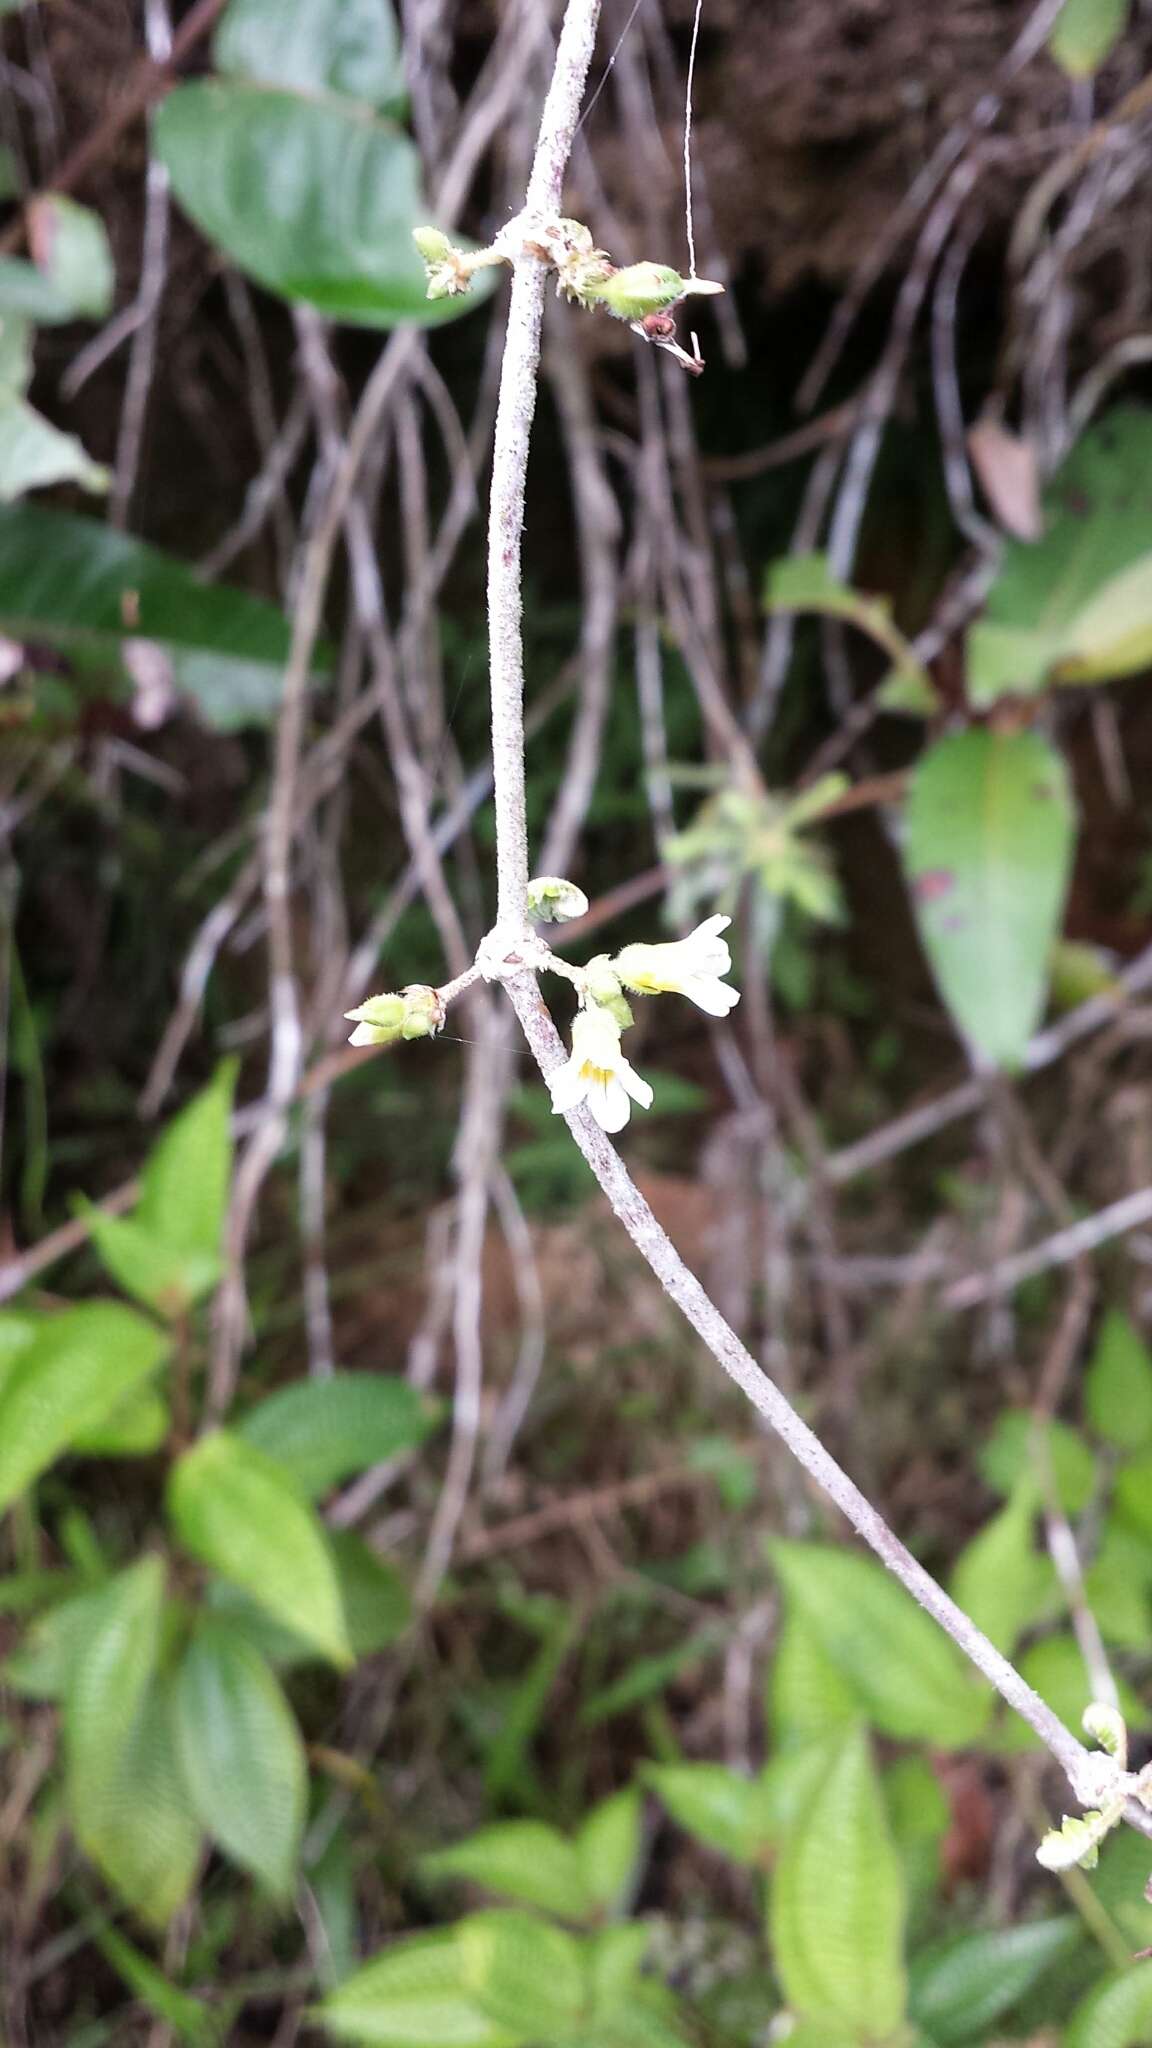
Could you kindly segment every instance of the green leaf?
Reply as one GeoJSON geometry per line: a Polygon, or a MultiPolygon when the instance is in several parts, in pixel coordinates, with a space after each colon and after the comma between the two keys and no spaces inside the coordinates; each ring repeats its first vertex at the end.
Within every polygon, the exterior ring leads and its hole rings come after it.
{"type": "Polygon", "coordinates": [[[157,1369],[169,1349],[164,1335],[156,1327],[120,1304],[91,1302],[70,1308],[39,1321],[31,1341],[21,1349],[0,1390],[0,1509],[8,1505],[67,1448],[114,1412],[124,1395],[157,1369]]]}
{"type": "Polygon", "coordinates": [[[217,69],[261,83],[310,94],[328,93],[384,109],[400,106],[406,95],[403,54],[391,0],[310,0],[309,6],[286,13],[280,0],[230,0],[213,44],[217,69]]]}
{"type": "Polygon", "coordinates": [[[20,1647],[6,1660],[3,1669],[6,1683],[24,1697],[63,1701],[74,1673],[84,1654],[89,1634],[100,1626],[104,1612],[102,1602],[106,1591],[104,1587],[72,1596],[38,1617],[29,1629],[20,1647]]]}
{"type": "Polygon", "coordinates": [[[635,1997],[641,1970],[651,1941],[651,1928],[642,1922],[630,1921],[597,1929],[586,1941],[586,1956],[592,2014],[595,2019],[612,2013],[614,2009],[631,2002],[635,1997]]]}
{"type": "Polygon", "coordinates": [[[115,290],[115,270],[108,236],[99,214],[62,195],[51,193],[35,198],[29,209],[29,236],[32,253],[40,271],[72,317],[103,319],[111,309],[115,290]]]}
{"type": "Polygon", "coordinates": [[[1152,1961],[1142,1961],[1123,1971],[1092,1991],[1076,2009],[1064,2037],[1065,2048],[1144,2048],[1152,2028],[1152,1961]]]}
{"type": "Polygon", "coordinates": [[[817,1634],[824,1651],[854,1690],[868,1719],[883,1733],[902,1738],[927,1739],[943,1747],[962,1746],[976,1739],[988,1719],[988,1690],[973,1681],[959,1653],[891,1575],[871,1559],[838,1546],[779,1542],[771,1544],[771,1554],[792,1610],[817,1634]]]}
{"type": "MultiPolygon", "coordinates": [[[[1079,1730],[1085,1708],[1092,1702],[1092,1694],[1080,1651],[1073,1636],[1062,1634],[1045,1639],[1026,1650],[1018,1660],[1019,1672],[1070,1729],[1079,1730]]],[[[1006,1716],[995,1745],[1007,1754],[1042,1747],[1030,1728],[1013,1716],[1006,1716]]],[[[1121,1710],[1131,1730],[1148,1725],[1149,1711],[1122,1677],[1118,1681],[1121,1710]]]]}
{"type": "Polygon", "coordinates": [[[641,1847],[641,1801],[637,1788],[629,1787],[603,1800],[588,1813],[575,1836],[574,1845],[589,1898],[607,1912],[617,1908],[632,1882],[641,1847]]]}
{"type": "Polygon", "coordinates": [[[105,1587],[83,1601],[83,1654],[76,1656],[67,1677],[65,1733],[73,1815],[80,1838],[84,1840],[83,1816],[87,1802],[98,1796],[101,1782],[116,1767],[158,1663],[165,1572],[159,1557],[149,1557],[115,1576],[105,1587]]]}
{"type": "Polygon", "coordinates": [[[149,1558],[118,1575],[86,1603],[80,1650],[67,1677],[64,1712],[68,1807],[77,1840],[128,1904],[152,1925],[163,1926],[188,1894],[199,1855],[200,1831],[186,1799],[173,1748],[167,1697],[156,1671],[160,1647],[164,1568],[158,1558],[149,1558]]]}
{"type": "Polygon", "coordinates": [[[949,1590],[959,1606],[1005,1655],[1010,1656],[1024,1631],[1044,1616],[1052,1601],[1055,1585],[1052,1562],[1036,1550],[1033,1540],[1038,1488],[1030,1475],[1025,1474],[1009,1502],[968,1544],[957,1559],[949,1590]]]}
{"type": "Polygon", "coordinates": [[[239,1420],[235,1427],[244,1440],[283,1466],[301,1491],[317,1499],[347,1477],[420,1445],[437,1423],[438,1409],[401,1377],[368,1372],[340,1372],[325,1380],[303,1380],[272,1394],[239,1420]]]}
{"type": "Polygon", "coordinates": [[[1071,622],[1061,648],[1053,678],[1056,683],[1085,684],[1129,676],[1147,668],[1152,659],[1152,552],[1145,554],[1109,580],[1071,622]]]}
{"type": "Polygon", "coordinates": [[[905,861],[921,937],[944,999],[959,1029],[988,1059],[1010,1067],[1018,1065],[1044,1008],[1050,950],[1062,915],[1073,846],[1073,809],[1063,760],[1038,733],[973,730],[941,739],[923,756],[914,772],[908,804],[905,861]]]}
{"type": "Polygon", "coordinates": [[[581,1858],[575,1846],[554,1829],[539,1820],[518,1820],[487,1827],[454,1846],[423,1857],[420,1868],[431,1878],[458,1878],[569,1921],[583,1921],[595,1909],[596,1901],[589,1889],[581,1858]]]}
{"type": "Polygon", "coordinates": [[[999,2020],[1077,1946],[1081,1936],[1080,1922],[1071,1915],[1012,1928],[961,1935],[922,1951],[911,1964],[909,2014],[943,2048],[978,2040],[983,2042],[999,2020]]]}
{"type": "Polygon", "coordinates": [[[1065,0],[1065,4],[1049,36],[1049,49],[1058,63],[1073,78],[1089,77],[1100,68],[1124,33],[1130,12],[1129,0],[1065,0]]]}
{"type": "Polygon", "coordinates": [[[275,609],[239,591],[201,584],[188,566],[100,523],[37,505],[0,507],[0,627],[17,639],[47,640],[51,644],[86,651],[117,664],[126,632],[153,640],[172,656],[177,684],[196,697],[207,660],[224,715],[214,720],[223,730],[255,721],[246,695],[256,674],[263,679],[264,697],[257,719],[264,721],[276,707],[289,637],[288,624],[275,609]]]}
{"type": "Polygon", "coordinates": [[[87,1219],[93,1244],[109,1275],[123,1290],[164,1319],[175,1322],[188,1312],[195,1300],[210,1289],[218,1275],[219,1261],[191,1261],[187,1255],[155,1236],[137,1216],[118,1217],[79,1196],[76,1210],[87,1219]]]}
{"type": "Polygon", "coordinates": [[[411,1620],[412,1605],[408,1590],[396,1570],[376,1554],[364,1540],[351,1530],[329,1531],[327,1541],[334,1563],[351,1647],[356,1658],[367,1656],[388,1646],[404,1633],[411,1620]]]}
{"type": "Polygon", "coordinates": [[[346,1666],[353,1660],[335,1567],[322,1525],[276,1464],[229,1432],[220,1429],[202,1438],[175,1466],[169,1486],[169,1512],[178,1537],[192,1553],[250,1594],[257,1602],[336,1665],[346,1666]]]}
{"type": "Polygon", "coordinates": [[[425,270],[411,232],[425,217],[415,147],[398,128],[361,108],[233,81],[184,84],[169,95],[155,116],[155,143],[180,203],[205,234],[254,279],[285,298],[312,304],[331,319],[378,328],[406,324],[437,324],[470,309],[484,294],[476,285],[464,299],[427,300],[425,270]]]}
{"type": "Polygon", "coordinates": [[[1111,1516],[1105,1524],[1100,1546],[1084,1573],[1085,1596],[1106,1643],[1144,1655],[1152,1635],[1152,1543],[1111,1516]]]}
{"type": "Polygon", "coordinates": [[[235,1060],[222,1061],[210,1083],[170,1122],[149,1157],[141,1176],[142,1194],[133,1220],[186,1260],[189,1272],[212,1272],[203,1292],[217,1275],[232,1170],[233,1150],[231,1123],[237,1064],[235,1060]]]}
{"type": "Polygon", "coordinates": [[[202,1835],[185,1789],[176,1756],[167,1681],[156,1679],[144,1694],[126,1744],[114,1769],[89,1789],[83,1805],[83,1833],[77,1824],[78,1837],[111,1884],[143,1921],[162,1929],[186,1900],[194,1881],[202,1847],[202,1835]]]}
{"type": "Polygon", "coordinates": [[[1043,1492],[1046,1471],[1050,1471],[1061,1509],[1070,1516],[1080,1515],[1089,1503],[1096,1485],[1096,1459],[1076,1431],[1057,1419],[1040,1426],[1029,1410],[1004,1410],[979,1455],[979,1470],[988,1486],[1005,1496],[1013,1493],[1024,1474],[1032,1474],[1043,1492]]]}
{"type": "Polygon", "coordinates": [[[808,1813],[784,1843],[771,1888],[770,1926],[776,1965],[789,2004],[800,2017],[844,2022],[868,2038],[881,2040],[894,2033],[903,2018],[906,1991],[903,1961],[904,1898],[901,1865],[890,1835],[883,1798],[866,1739],[857,1731],[844,1738],[808,1813]]]}
{"type": "Polygon", "coordinates": [[[0,258],[0,317],[6,321],[13,317],[43,325],[65,324],[75,319],[75,310],[70,302],[44,273],[34,264],[18,258],[0,258]]]}
{"type": "Polygon", "coordinates": [[[842,1726],[834,1732],[803,1743],[793,1743],[769,1758],[758,1778],[758,1794],[774,1841],[779,1842],[806,1816],[848,1730],[842,1726]]]}
{"type": "Polygon", "coordinates": [[[720,1639],[714,1627],[705,1625],[668,1650],[634,1659],[615,1680],[585,1700],[580,1711],[580,1723],[585,1728],[595,1727],[658,1696],[684,1671],[717,1653],[720,1639]]]}
{"type": "Polygon", "coordinates": [[[1140,1452],[1152,1445],[1152,1356],[1128,1317],[1113,1309],[1103,1319],[1085,1381],[1085,1412],[1094,1432],[1126,1452],[1140,1452]]]}
{"type": "Polygon", "coordinates": [[[202,1826],[231,1860],[263,1882],[276,1897],[290,1897],[295,1878],[306,1805],[307,1769],[298,1727],[281,1689],[265,1659],[236,1631],[220,1620],[202,1619],[183,1657],[174,1682],[174,1709],[179,1759],[192,1804],[202,1826]]]}
{"type": "MultiPolygon", "coordinates": [[[[1152,518],[1152,413],[1126,406],[1115,409],[1082,436],[1045,494],[1043,539],[1035,542],[1007,540],[982,620],[969,632],[969,700],[984,707],[1006,692],[1026,694],[1039,690],[1051,673],[1056,680],[1081,680],[1077,666],[1086,662],[1092,678],[1124,673],[1148,660],[1138,644],[1152,623],[1152,598],[1147,573],[1149,523],[1152,518]]],[[[1098,0],[1070,0],[1078,13],[1096,5],[1098,0]]]]}
{"type": "Polygon", "coordinates": [[[648,1767],[644,1775],[669,1813],[687,1831],[738,1864],[758,1863],[776,1837],[771,1813],[761,1780],[750,1780],[716,1763],[690,1763],[648,1767]]]}
{"type": "Polygon", "coordinates": [[[45,1318],[18,1311],[0,1312],[0,1394],[3,1389],[15,1365],[18,1355],[24,1351],[45,1318]]]}
{"type": "Polygon", "coordinates": [[[521,2028],[510,2030],[493,2022],[464,1984],[462,1958],[454,1932],[417,1937],[391,1946],[327,1996],[318,2012],[325,2030],[335,2040],[369,2048],[521,2048],[527,2038],[521,2028]]]}
{"type": "Polygon", "coordinates": [[[0,503],[11,503],[31,490],[71,481],[96,494],[108,488],[109,472],[90,458],[77,438],[59,430],[20,397],[0,396],[0,503]]]}
{"type": "Polygon", "coordinates": [[[221,2041],[221,2017],[175,1985],[109,1921],[92,1924],[90,1937],[136,1999],[167,2024],[189,2048],[206,2048],[221,2041]]]}
{"type": "Polygon", "coordinates": [[[782,1748],[811,1742],[860,1718],[861,1701],[822,1645],[820,1635],[792,1608],[783,1618],[770,1668],[768,1699],[769,1717],[776,1744],[782,1748]]]}
{"type": "Polygon", "coordinates": [[[85,1456],[148,1456],[160,1449],[168,1436],[171,1420],[168,1403],[156,1387],[147,1384],[132,1389],[103,1420],[74,1437],[71,1448],[75,1453],[85,1456]]]}
{"type": "MultiPolygon", "coordinates": [[[[1119,1520],[1126,1524],[1139,1535],[1152,1539],[1152,1450],[1126,1462],[1121,1468],[1117,1476],[1114,1493],[1114,1505],[1119,1520]]],[[[0,1420],[4,1413],[3,1402],[0,1398],[0,1420]]]]}
{"type": "Polygon", "coordinates": [[[456,1933],[465,1986],[493,2021],[526,2037],[551,2044],[571,2036],[581,2021],[587,1988],[581,1948],[572,1935],[530,1914],[495,1911],[470,1917],[457,1924],[456,1933]]]}
{"type": "Polygon", "coordinates": [[[892,657],[896,667],[887,687],[899,684],[912,690],[920,701],[924,692],[932,705],[936,697],[927,675],[909,643],[892,622],[888,599],[870,598],[840,581],[832,572],[826,555],[813,554],[783,558],[771,567],[766,578],[765,603],[769,611],[789,610],[810,611],[851,621],[878,642],[892,657]]]}

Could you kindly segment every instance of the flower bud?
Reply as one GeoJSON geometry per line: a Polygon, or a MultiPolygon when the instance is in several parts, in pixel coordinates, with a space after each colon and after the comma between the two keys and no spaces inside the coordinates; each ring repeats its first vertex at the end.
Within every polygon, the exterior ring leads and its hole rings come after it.
{"type": "Polygon", "coordinates": [[[595,287],[595,300],[615,317],[630,321],[639,321],[649,315],[662,312],[686,296],[715,294],[724,290],[722,285],[706,280],[684,278],[672,267],[644,261],[617,270],[610,278],[595,287]]]}
{"type": "Polygon", "coordinates": [[[445,1019],[445,1006],[437,990],[427,985],[410,985],[402,991],[404,1011],[400,1035],[407,1041],[435,1035],[442,1029],[445,1019]]]}
{"type": "Polygon", "coordinates": [[[535,878],[528,883],[528,907],[530,916],[538,922],[562,922],[580,918],[587,914],[589,907],[588,898],[578,886],[563,878],[549,876],[535,878]]]}
{"type": "Polygon", "coordinates": [[[583,970],[585,999],[590,1003],[608,1011],[621,1030],[629,1028],[634,1022],[633,1012],[624,995],[621,983],[606,953],[593,958],[583,970]]]}
{"type": "Polygon", "coordinates": [[[371,998],[345,1016],[357,1025],[349,1041],[355,1046],[386,1045],[394,1042],[402,1036],[405,1014],[404,996],[395,994],[382,994],[371,998]]]}
{"type": "Polygon", "coordinates": [[[431,265],[445,262],[454,254],[453,247],[447,235],[433,227],[427,226],[413,229],[412,238],[425,263],[431,265]]]}

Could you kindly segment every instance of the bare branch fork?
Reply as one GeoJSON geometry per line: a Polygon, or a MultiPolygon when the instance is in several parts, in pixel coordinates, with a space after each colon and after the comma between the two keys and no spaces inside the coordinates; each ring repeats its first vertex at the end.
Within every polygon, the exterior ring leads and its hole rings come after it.
{"type": "MultiPolygon", "coordinates": [[[[535,407],[547,266],[525,250],[515,255],[495,433],[488,536],[488,594],[491,704],[498,885],[497,923],[481,949],[484,974],[503,983],[544,1077],[562,1065],[566,1052],[538,989],[532,963],[540,958],[541,942],[528,926],[528,866],[523,717],[522,540],[529,441],[535,407]]],[[[1013,1709],[1027,1722],[1063,1769],[1081,1803],[1092,1803],[1095,1766],[1099,1763],[917,1561],[748,1352],[680,1257],[591,1113],[582,1105],[565,1116],[574,1139],[632,1242],[713,1356],[863,1539],[1013,1709]]],[[[568,0],[528,188],[526,214],[557,214],[600,15],[600,0],[568,0]]],[[[1152,1812],[1130,1800],[1127,1817],[1143,1832],[1152,1835],[1152,1812]]]]}

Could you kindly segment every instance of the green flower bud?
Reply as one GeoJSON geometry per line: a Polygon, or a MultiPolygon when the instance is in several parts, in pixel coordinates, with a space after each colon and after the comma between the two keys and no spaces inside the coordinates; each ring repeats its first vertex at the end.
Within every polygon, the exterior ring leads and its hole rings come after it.
{"type": "Polygon", "coordinates": [[[590,1003],[607,1011],[614,1019],[622,1031],[635,1023],[633,1013],[624,995],[620,979],[614,970],[607,953],[592,958],[583,971],[585,999],[590,1003]]]}
{"type": "Polygon", "coordinates": [[[432,227],[420,227],[412,231],[412,238],[421,256],[428,265],[444,263],[454,254],[453,246],[447,236],[443,232],[432,227]]]}
{"type": "Polygon", "coordinates": [[[355,1046],[386,1045],[394,1042],[402,1036],[405,1013],[405,1002],[403,996],[395,994],[382,994],[368,999],[364,1004],[345,1015],[357,1025],[349,1041],[355,1046]]]}
{"type": "Polygon", "coordinates": [[[674,268],[649,262],[640,262],[616,271],[610,278],[594,287],[595,302],[602,305],[615,317],[630,321],[643,320],[646,316],[664,311],[685,297],[693,295],[711,295],[723,291],[723,285],[706,280],[683,278],[674,268]]]}
{"type": "Polygon", "coordinates": [[[401,1036],[407,1041],[435,1035],[442,1029],[445,1019],[444,1005],[437,989],[424,985],[411,985],[402,991],[403,1013],[401,1036]]]}
{"type": "Polygon", "coordinates": [[[578,886],[563,878],[549,876],[532,879],[528,885],[528,907],[530,916],[538,922],[562,922],[580,918],[587,914],[589,907],[588,898],[578,886]]]}

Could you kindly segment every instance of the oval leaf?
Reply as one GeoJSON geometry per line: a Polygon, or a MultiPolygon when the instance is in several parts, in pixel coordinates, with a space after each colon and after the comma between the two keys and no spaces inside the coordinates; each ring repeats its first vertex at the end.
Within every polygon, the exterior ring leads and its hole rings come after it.
{"type": "Polygon", "coordinates": [[[457,1924],[456,1933],[465,1984],[491,2019],[529,2040],[554,2043],[573,2033],[580,2019],[587,1986],[580,1947],[572,1935],[534,1916],[514,1911],[474,1915],[457,1924]]]}
{"type": "Polygon", "coordinates": [[[79,1839],[112,1885],[144,1922],[162,1929],[184,1903],[193,1884],[202,1848],[201,1830],[185,1788],[176,1755],[168,1685],[155,1679],[143,1696],[126,1743],[115,1767],[86,1787],[81,1808],[77,1807],[78,1791],[73,1792],[72,1809],[79,1839]]]}
{"type": "Polygon", "coordinates": [[[237,1434],[287,1470],[299,1490],[316,1499],[345,1478],[421,1444],[436,1422],[436,1409],[403,1378],[383,1374],[342,1372],[323,1380],[303,1380],[271,1395],[236,1423],[237,1434]]]}
{"type": "Polygon", "coordinates": [[[76,1208],[87,1220],[93,1244],[107,1272],[120,1288],[164,1319],[175,1322],[185,1315],[198,1297],[209,1290],[218,1275],[218,1261],[193,1262],[183,1253],[154,1236],[136,1216],[119,1217],[80,1197],[76,1208]]]}
{"type": "Polygon", "coordinates": [[[0,1509],[8,1505],[62,1452],[112,1414],[125,1394],[156,1370],[169,1349],[160,1329],[119,1304],[92,1302],[37,1320],[34,1336],[19,1351],[0,1388],[0,1509]]]}
{"type": "Polygon", "coordinates": [[[751,1781],[716,1763],[650,1766],[645,1775],[659,1799],[674,1819],[691,1834],[737,1863],[754,1863],[774,1838],[775,1830],[761,1781],[751,1781]]]}
{"type": "Polygon", "coordinates": [[[596,1904],[589,1890],[578,1851],[567,1839],[542,1821],[525,1820],[502,1823],[482,1830],[450,1848],[425,1856],[421,1868],[430,1876],[462,1879],[564,1919],[579,1921],[587,1917],[596,1904]]]}
{"type": "Polygon", "coordinates": [[[574,1844],[589,1896],[606,1912],[616,1908],[632,1882],[641,1847],[641,1802],[638,1788],[629,1787],[597,1804],[585,1818],[575,1838],[574,1844]]]}
{"type": "Polygon", "coordinates": [[[325,2030],[336,2041],[362,2045],[366,2048],[436,2048],[521,2048],[525,2037],[519,2028],[512,2032],[491,2019],[464,1985],[462,1958],[453,1932],[401,1941],[367,1964],[328,1996],[319,2010],[325,2030]]]}
{"type": "Polygon", "coordinates": [[[1049,37],[1049,48],[1057,61],[1072,78],[1089,78],[1104,62],[1124,32],[1130,10],[1130,0],[1067,0],[1049,37]]]}
{"type": "Polygon", "coordinates": [[[169,1486],[169,1512],[179,1538],[191,1552],[251,1595],[261,1606],[334,1663],[347,1666],[352,1658],[335,1567],[322,1525],[276,1464],[232,1434],[219,1430],[201,1439],[176,1465],[169,1486]]]}
{"type": "Polygon", "coordinates": [[[229,1060],[222,1062],[212,1080],[168,1125],[147,1161],[141,1177],[142,1195],[133,1219],[158,1241],[214,1274],[217,1270],[232,1169],[231,1122],[237,1063],[229,1060]]]}
{"type": "Polygon", "coordinates": [[[125,1900],[152,1924],[163,1925],[182,1902],[192,1882],[201,1834],[186,1800],[175,1759],[166,1700],[156,1674],[165,1583],[160,1559],[147,1558],[86,1599],[65,1675],[64,1723],[68,1808],[78,1841],[125,1900]]]}
{"type": "MultiPolygon", "coordinates": [[[[1102,652],[1114,637],[1123,655],[1124,645],[1147,619],[1144,573],[1119,584],[1101,610],[1096,607],[1105,590],[1147,555],[1152,505],[1152,412],[1120,406],[1094,425],[1075,446],[1044,495],[1044,535],[1036,542],[1008,541],[982,617],[968,635],[968,692],[973,705],[986,706],[1003,694],[1039,691],[1052,671],[1063,678],[1062,660],[1090,647],[1096,662],[1092,675],[1127,671],[1108,669],[1102,652]],[[1110,614],[1115,597],[1122,598],[1125,614],[1117,634],[1110,614]]],[[[1065,26],[1094,12],[1100,17],[1123,0],[1068,0],[1062,20],[1065,26]]]]}
{"type": "Polygon", "coordinates": [[[1033,1539],[1038,1490],[1027,1474],[1009,1503],[967,1545],[956,1562],[949,1589],[957,1604],[1006,1656],[1010,1656],[1025,1629],[1043,1617],[1052,1600],[1055,1584],[1052,1563],[1036,1549],[1033,1539]]]}
{"type": "Polygon", "coordinates": [[[921,760],[914,774],[908,806],[905,860],[920,933],[943,997],[959,1029],[987,1059],[1010,1067],[1018,1065],[1044,1008],[1050,951],[1062,915],[1073,846],[1073,810],[1063,760],[1037,733],[974,730],[942,739],[921,760]]]}
{"type": "Polygon", "coordinates": [[[215,38],[214,53],[218,69],[262,83],[306,93],[328,93],[357,100],[381,109],[401,104],[405,95],[403,56],[395,15],[389,0],[309,0],[308,6],[285,10],[281,0],[230,0],[215,38]]]}
{"type": "Polygon", "coordinates": [[[202,584],[188,566],[105,525],[37,505],[0,506],[0,626],[17,639],[45,639],[55,645],[76,645],[118,665],[125,631],[154,641],[172,655],[177,684],[195,698],[202,698],[206,682],[214,694],[210,722],[225,730],[267,720],[277,708],[289,637],[287,622],[270,606],[237,590],[202,584]]]}
{"type": "Polygon", "coordinates": [[[1081,1938],[1080,1924],[1073,1916],[1065,1916],[1034,1924],[961,1936],[920,1953],[911,1969],[909,2014],[942,2048],[979,2039],[1076,1947],[1081,1938]]]}
{"type": "Polygon", "coordinates": [[[1124,1971],[1090,1993],[1076,2010],[1064,2038],[1066,2048],[1143,2048],[1152,2029],[1152,1961],[1143,1961],[1124,1971]]]}
{"type": "Polygon", "coordinates": [[[770,1922],[776,1965],[790,2007],[803,2019],[844,2021],[868,2039],[884,2040],[895,2032],[903,2016],[906,1990],[903,1962],[904,1894],[901,1865],[890,1835],[884,1802],[866,1739],[857,1731],[844,1739],[808,1811],[784,1844],[771,1888],[770,1922]]]}
{"type": "Polygon", "coordinates": [[[307,1769],[298,1727],[281,1689],[265,1659],[241,1635],[223,1622],[207,1619],[200,1623],[179,1666],[174,1685],[174,1708],[179,1758],[192,1804],[202,1826],[228,1857],[282,1898],[292,1893],[306,1806],[307,1769]]]}
{"type": "Polygon", "coordinates": [[[1130,1320],[1115,1309],[1104,1317],[1086,1377],[1085,1402],[1087,1417],[1095,1433],[1126,1452],[1140,1452],[1152,1445],[1152,1356],[1130,1320]]]}
{"type": "Polygon", "coordinates": [[[791,1607],[816,1634],[825,1652],[855,1691],[863,1711],[880,1731],[897,1737],[928,1740],[943,1746],[961,1746],[975,1739],[988,1719],[988,1690],[974,1681],[957,1651],[899,1583],[877,1562],[838,1546],[780,1542],[770,1550],[791,1607]]]}
{"type": "Polygon", "coordinates": [[[412,229],[425,221],[416,152],[406,134],[357,107],[233,81],[209,81],[179,86],[163,103],[155,118],[156,145],[181,205],[204,233],[254,279],[289,300],[308,302],[332,319],[379,328],[404,323],[436,324],[470,309],[484,293],[475,287],[465,298],[427,300],[425,269],[412,240],[412,229]]]}

